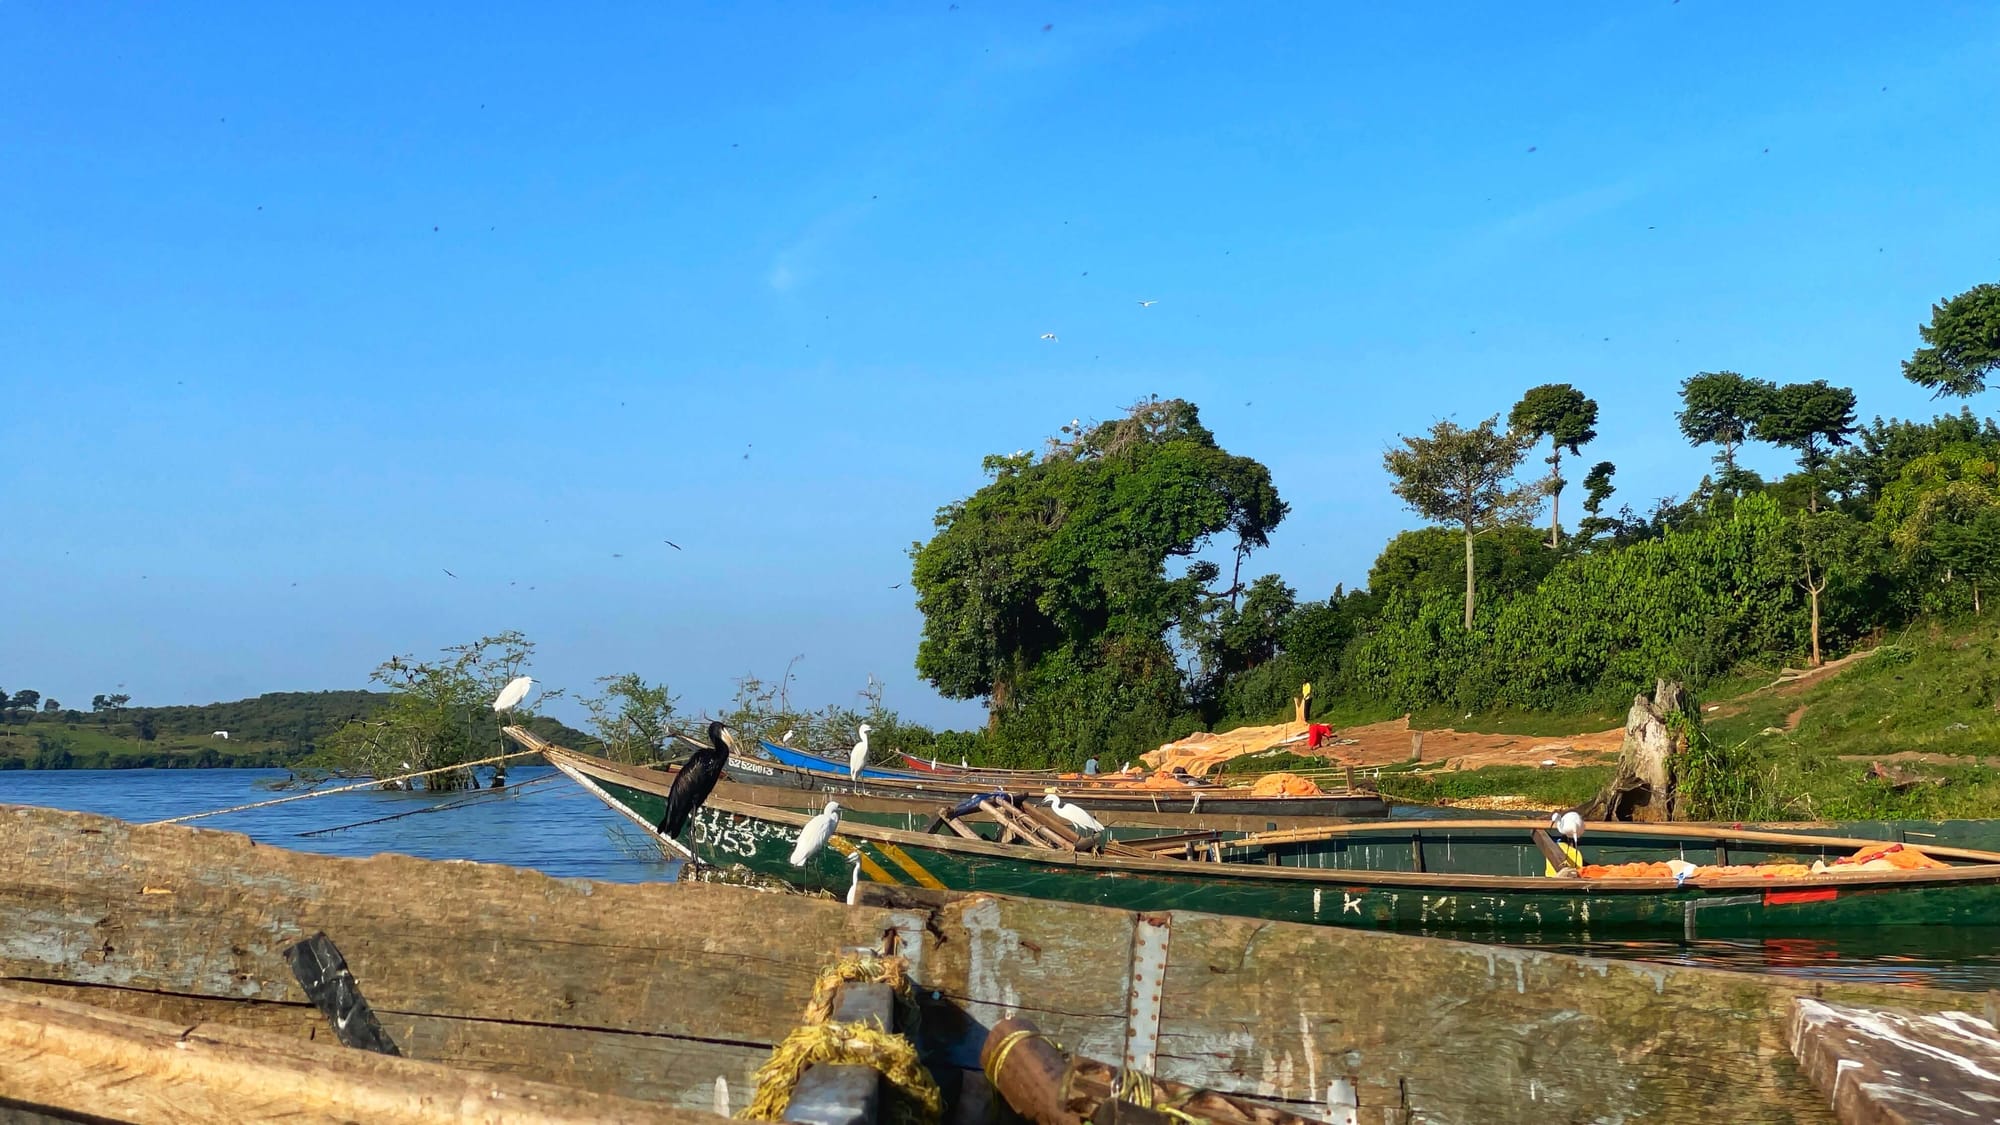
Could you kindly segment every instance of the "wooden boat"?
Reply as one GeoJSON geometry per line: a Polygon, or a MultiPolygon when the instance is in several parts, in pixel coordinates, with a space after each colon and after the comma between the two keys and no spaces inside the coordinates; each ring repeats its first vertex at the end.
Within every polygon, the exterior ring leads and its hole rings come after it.
{"type": "Polygon", "coordinates": [[[1387,816],[1390,807],[1380,794],[1366,789],[1340,789],[1311,796],[1259,796],[1245,787],[1196,782],[1172,789],[1136,785],[1132,781],[1024,776],[918,774],[870,767],[856,780],[843,764],[837,766],[800,751],[784,751],[782,760],[762,761],[732,754],[725,767],[727,777],[751,785],[786,787],[813,792],[905,798],[934,806],[952,804],[968,796],[1000,790],[1037,796],[1053,784],[1062,798],[1099,816],[1132,813],[1168,813],[1263,818],[1270,822],[1387,816]]]}
{"type": "MultiPolygon", "coordinates": [[[[1275,920],[1495,938],[1526,934],[1706,937],[1850,927],[2000,924],[2000,853],[1950,848],[1923,849],[1947,868],[1904,871],[1832,871],[1783,876],[1719,874],[1689,878],[1564,878],[1548,874],[1560,852],[1539,824],[1517,820],[1374,822],[1252,833],[1205,832],[1114,841],[1095,853],[1045,814],[974,797],[995,823],[942,814],[924,832],[843,819],[832,844],[799,869],[787,862],[810,811],[747,804],[717,794],[691,819],[682,850],[704,864],[742,867],[810,889],[845,892],[852,877],[848,856],[858,853],[860,879],[938,889],[1000,893],[1141,910],[1192,909],[1275,920]]],[[[1585,865],[1676,859],[1703,865],[1842,860],[1876,841],[1705,826],[1606,823],[1589,825],[1580,847],[1585,865]]],[[[549,747],[548,761],[630,820],[649,829],[660,819],[670,782],[663,774],[549,747]]]]}
{"type": "Polygon", "coordinates": [[[907,769],[914,772],[928,774],[934,773],[954,776],[971,775],[990,777],[1053,778],[1060,772],[1052,769],[1020,769],[989,767],[960,766],[930,758],[923,758],[897,750],[896,756],[904,762],[907,769]]]}
{"type": "MultiPolygon", "coordinates": [[[[1794,998],[1926,1012],[1980,1011],[1980,994],[1864,983],[1837,968],[1828,979],[1742,973],[1177,911],[1145,912],[989,895],[951,896],[864,883],[859,904],[705,883],[614,885],[483,863],[312,855],[258,844],[228,831],[129,823],[87,814],[0,805],[0,973],[12,991],[114,1011],[193,1079],[191,1058],[240,1033],[301,1056],[330,1034],[329,1020],[305,1000],[280,950],[322,929],[342,948],[358,988],[408,1058],[653,1103],[705,1111],[724,1076],[734,1107],[744,1104],[751,1073],[794,1027],[820,969],[844,949],[883,942],[908,958],[924,1009],[925,1061],[947,1091],[978,1093],[980,1050],[1005,1016],[1024,1015],[1067,1049],[1179,1082],[1320,1114],[1330,1082],[1349,1082],[1367,1120],[1537,1125],[1570,1119],[1827,1121],[1826,1098],[1788,1057],[1789,1010],[1794,998]]],[[[240,1120],[184,1088],[131,1083],[117,1066],[76,1072],[76,1101],[47,1095],[55,1042],[32,1032],[0,1042],[0,1120],[27,1103],[78,1106],[62,1119],[240,1120]]],[[[330,1072],[322,1068],[287,1084],[268,1110],[289,1120],[319,1120],[330,1072]]],[[[430,1122],[474,1112],[444,1079],[425,1078],[430,1122]]],[[[392,1120],[379,1102],[342,1114],[344,1120],[392,1120]]],[[[548,1105],[509,1097],[521,1119],[548,1105]]],[[[640,1120],[600,1105],[603,1119],[640,1120]]]]}

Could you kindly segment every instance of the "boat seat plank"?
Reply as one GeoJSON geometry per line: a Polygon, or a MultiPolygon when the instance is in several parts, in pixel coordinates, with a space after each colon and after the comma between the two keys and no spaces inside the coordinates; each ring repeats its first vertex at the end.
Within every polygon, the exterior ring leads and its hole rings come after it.
{"type": "Polygon", "coordinates": [[[1789,1029],[1792,1049],[1799,1063],[1831,1105],[1841,1125],[1911,1125],[1947,1121],[1990,1121],[2000,1116],[2000,1035],[1989,1020],[1965,1012],[1919,1013],[1845,1006],[1802,997],[1794,1000],[1789,1029]]]}

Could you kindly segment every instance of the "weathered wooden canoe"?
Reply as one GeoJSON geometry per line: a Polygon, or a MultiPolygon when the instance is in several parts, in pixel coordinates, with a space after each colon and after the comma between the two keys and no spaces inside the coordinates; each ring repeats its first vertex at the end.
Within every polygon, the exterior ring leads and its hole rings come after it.
{"type": "MultiPolygon", "coordinates": [[[[832,844],[799,869],[787,862],[810,811],[747,804],[716,795],[692,818],[681,848],[703,863],[744,868],[810,889],[845,892],[851,877],[848,855],[859,852],[862,879],[960,891],[983,891],[1143,910],[1190,909],[1268,919],[1477,937],[1631,935],[1684,937],[1780,934],[1833,927],[2000,924],[2000,853],[1928,847],[1926,853],[1953,866],[1938,870],[1829,872],[1796,876],[1718,875],[1679,882],[1670,878],[1560,878],[1547,875],[1547,843],[1534,839],[1541,826],[1518,820],[1396,822],[1335,825],[1247,834],[1209,833],[1185,845],[1197,858],[1096,854],[843,820],[832,844]]],[[[1592,824],[1581,845],[1585,864],[1677,859],[1699,864],[1835,861],[1872,841],[1703,826],[1592,824]]],[[[550,747],[548,762],[648,831],[659,821],[670,782],[659,773],[550,747]]]]}
{"type": "Polygon", "coordinates": [[[857,780],[842,766],[808,764],[814,756],[786,750],[783,761],[759,761],[732,754],[724,770],[731,779],[750,784],[785,787],[837,796],[849,794],[904,798],[932,806],[952,804],[970,795],[1001,790],[1036,796],[1053,784],[1064,799],[1096,814],[1149,813],[1211,814],[1271,820],[1323,820],[1387,816],[1390,807],[1380,794],[1369,790],[1338,791],[1312,796],[1257,796],[1246,787],[1196,784],[1174,789],[1151,788],[1118,781],[975,775],[916,774],[870,767],[857,780]]]}
{"type": "MultiPolygon", "coordinates": [[[[0,941],[0,976],[11,989],[165,1022],[197,1039],[219,1028],[289,1046],[328,1036],[328,1022],[303,996],[278,950],[322,928],[338,942],[370,1003],[407,1056],[668,1105],[709,1109],[719,1075],[740,1107],[749,1073],[795,1024],[818,971],[839,950],[892,936],[922,988],[925,1060],[956,1101],[953,1125],[975,1123],[980,1048],[1003,1016],[1025,1014],[1068,1049],[1180,1082],[1320,1113],[1330,1083],[1349,1083],[1366,1125],[1544,1125],[1557,1120],[1831,1122],[1826,1100],[1793,1062],[1784,1034],[1792,998],[1922,1011],[1979,1010],[1980,995],[1621,961],[1177,911],[1142,913],[1064,903],[864,885],[861,905],[709,884],[600,884],[500,866],[391,856],[351,859],[291,852],[211,829],[133,825],[92,815],[0,806],[0,941]]],[[[79,1081],[116,1081],[105,1069],[79,1081]]]]}

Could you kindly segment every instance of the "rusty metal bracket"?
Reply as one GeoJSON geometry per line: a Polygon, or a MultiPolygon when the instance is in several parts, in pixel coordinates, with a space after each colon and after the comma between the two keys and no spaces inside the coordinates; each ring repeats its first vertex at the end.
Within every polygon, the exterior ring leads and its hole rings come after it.
{"type": "Polygon", "coordinates": [[[1126,1069],[1152,1075],[1155,1067],[1170,930],[1170,915],[1142,915],[1137,917],[1133,931],[1131,965],[1128,981],[1127,1019],[1123,1065],[1126,1069]]]}

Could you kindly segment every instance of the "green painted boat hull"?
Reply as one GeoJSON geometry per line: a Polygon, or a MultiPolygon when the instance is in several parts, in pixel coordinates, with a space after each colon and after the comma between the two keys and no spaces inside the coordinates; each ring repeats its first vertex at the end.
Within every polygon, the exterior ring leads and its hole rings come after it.
{"type": "MultiPolygon", "coordinates": [[[[1060,900],[1143,911],[1182,910],[1462,937],[1519,940],[1629,936],[1720,937],[1782,934],[1831,928],[1906,925],[1993,924],[2000,921],[2000,875],[1989,881],[1843,889],[1836,894],[1686,887],[1665,891],[1602,890],[1585,881],[1549,878],[1532,889],[1482,890],[1475,879],[1447,888],[1275,879],[1266,870],[1249,877],[1238,864],[1189,864],[1186,872],[1113,870],[1079,864],[1070,852],[1013,850],[1000,857],[954,848],[950,836],[931,846],[902,835],[894,843],[845,833],[797,869],[787,862],[800,830],[782,821],[706,807],[697,812],[681,838],[702,864],[737,866],[802,887],[844,895],[854,875],[847,853],[860,850],[862,880],[1060,900]]],[[[1532,851],[1441,823],[1412,848],[1409,838],[1365,838],[1268,851],[1267,866],[1371,873],[1414,870],[1418,861],[1450,862],[1452,875],[1542,876],[1541,857],[1532,851]]],[[[635,819],[656,824],[664,801],[651,793],[598,776],[596,785],[635,819]]],[[[1671,858],[1657,847],[1585,845],[1587,862],[1671,858]]],[[[1742,864],[1777,854],[1732,847],[1728,858],[1742,864]]],[[[1683,846],[1679,853],[1692,862],[1714,862],[1713,852],[1683,846]]],[[[1820,849],[1784,855],[1836,858],[1842,851],[1820,849]]]]}

